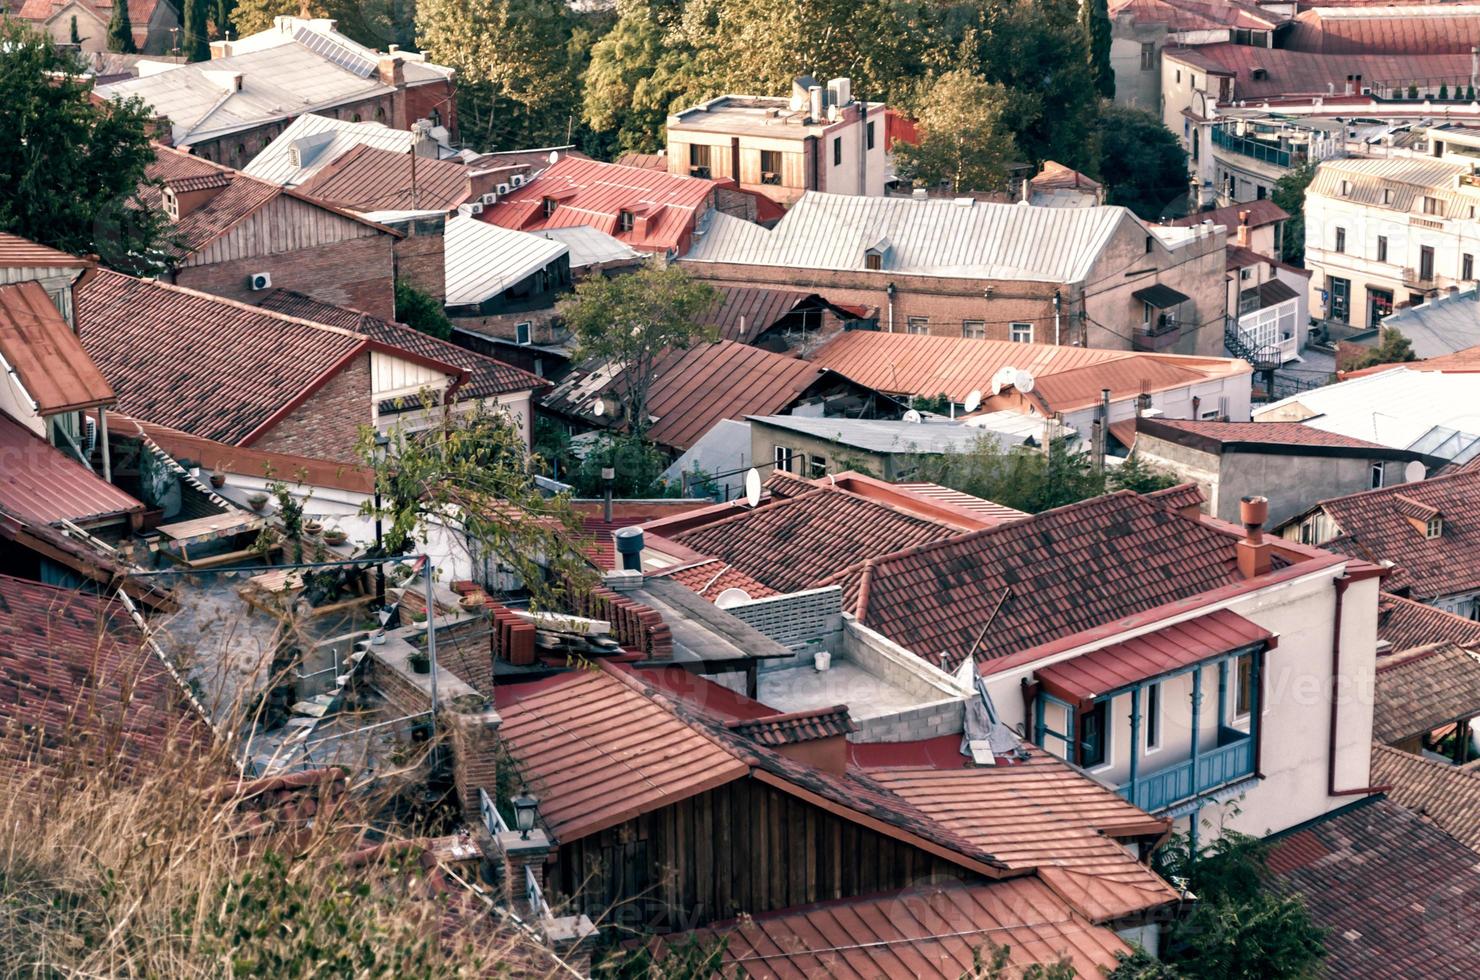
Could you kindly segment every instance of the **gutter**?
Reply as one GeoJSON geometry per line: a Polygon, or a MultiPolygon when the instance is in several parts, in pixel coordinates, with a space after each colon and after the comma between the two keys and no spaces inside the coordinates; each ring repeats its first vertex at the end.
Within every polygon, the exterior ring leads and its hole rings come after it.
{"type": "Polygon", "coordinates": [[[1327,794],[1335,797],[1365,795],[1388,792],[1393,787],[1389,785],[1342,789],[1336,789],[1337,740],[1339,713],[1339,683],[1341,659],[1341,642],[1342,618],[1345,592],[1355,578],[1344,574],[1332,580],[1335,586],[1335,607],[1333,619],[1331,658],[1331,673],[1329,693],[1331,703],[1328,739],[1327,794]]]}

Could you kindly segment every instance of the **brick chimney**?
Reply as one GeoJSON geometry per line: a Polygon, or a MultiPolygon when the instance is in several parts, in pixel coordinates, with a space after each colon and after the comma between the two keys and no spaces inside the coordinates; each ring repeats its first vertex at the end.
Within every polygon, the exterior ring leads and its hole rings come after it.
{"type": "Polygon", "coordinates": [[[1250,212],[1246,210],[1241,210],[1238,214],[1239,223],[1236,234],[1236,243],[1241,247],[1249,248],[1249,230],[1248,223],[1250,212]]]}
{"type": "Polygon", "coordinates": [[[1240,502],[1240,515],[1245,531],[1245,537],[1235,544],[1239,574],[1245,578],[1252,578],[1268,573],[1272,567],[1272,545],[1264,540],[1263,526],[1268,516],[1268,499],[1262,496],[1244,496],[1240,502]]]}

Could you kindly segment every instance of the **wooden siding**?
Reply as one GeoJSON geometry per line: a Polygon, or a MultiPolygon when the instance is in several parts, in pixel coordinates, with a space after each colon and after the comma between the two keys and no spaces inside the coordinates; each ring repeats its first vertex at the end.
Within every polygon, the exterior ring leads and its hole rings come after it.
{"type": "Polygon", "coordinates": [[[191,255],[182,263],[186,267],[208,265],[246,258],[266,256],[314,248],[320,246],[385,234],[373,227],[285,195],[279,195],[226,233],[191,255]]]}
{"type": "Polygon", "coordinates": [[[958,866],[912,846],[860,826],[753,779],[744,778],[560,847],[548,877],[552,899],[578,895],[577,904],[594,920],[663,931],[689,929],[745,913],[755,914],[813,902],[855,896],[968,874],[958,866]]]}
{"type": "Polygon", "coordinates": [[[371,351],[372,397],[378,400],[404,394],[416,395],[423,388],[440,390],[448,385],[448,375],[424,365],[378,351],[371,351]]]}

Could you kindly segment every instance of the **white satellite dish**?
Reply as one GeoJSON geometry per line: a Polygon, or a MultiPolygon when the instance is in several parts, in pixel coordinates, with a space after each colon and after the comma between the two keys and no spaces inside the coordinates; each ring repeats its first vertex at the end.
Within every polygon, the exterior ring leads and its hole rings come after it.
{"type": "Polygon", "coordinates": [[[603,398],[598,397],[594,403],[592,411],[595,416],[600,417],[605,414],[605,403],[603,398]]]}
{"type": "Polygon", "coordinates": [[[1405,483],[1409,483],[1422,481],[1425,477],[1426,473],[1426,469],[1423,463],[1417,460],[1414,460],[1407,463],[1404,468],[1403,475],[1405,483]]]}
{"type": "Polygon", "coordinates": [[[923,418],[920,412],[911,408],[902,415],[902,420],[907,423],[921,423],[923,418]]]}
{"type": "Polygon", "coordinates": [[[552,150],[549,155],[548,162],[552,165],[558,162],[559,158],[559,154],[557,150],[552,150]]]}
{"type": "Polygon", "coordinates": [[[744,480],[747,505],[753,508],[759,505],[761,496],[762,482],[759,470],[753,467],[746,472],[744,480]]]}
{"type": "Polygon", "coordinates": [[[743,589],[737,588],[726,588],[716,598],[714,604],[721,609],[729,609],[741,604],[752,601],[750,594],[743,589]]]}
{"type": "Polygon", "coordinates": [[[968,394],[963,406],[964,412],[969,414],[975,411],[979,408],[984,395],[980,389],[975,389],[968,394]]]}
{"type": "Polygon", "coordinates": [[[1033,390],[1035,383],[1035,377],[1029,372],[1025,370],[1016,372],[1015,382],[1015,386],[1019,392],[1025,394],[1029,393],[1033,390]]]}
{"type": "Polygon", "coordinates": [[[1001,377],[1003,387],[1011,387],[1016,385],[1018,373],[1017,369],[1011,366],[1004,366],[999,371],[997,375],[1001,377]]]}

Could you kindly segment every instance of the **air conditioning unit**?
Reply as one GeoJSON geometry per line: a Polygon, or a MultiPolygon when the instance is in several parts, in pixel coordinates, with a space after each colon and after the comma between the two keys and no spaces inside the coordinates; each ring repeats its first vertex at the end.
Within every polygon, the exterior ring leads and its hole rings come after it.
{"type": "Polygon", "coordinates": [[[499,183],[497,186],[497,193],[500,195],[507,195],[510,191],[510,185],[507,183],[499,183]]]}
{"type": "Polygon", "coordinates": [[[482,203],[474,202],[468,206],[471,215],[478,215],[482,213],[484,209],[484,205],[482,203]]]}
{"type": "Polygon", "coordinates": [[[459,215],[465,217],[470,217],[473,213],[472,209],[474,205],[467,204],[463,204],[458,206],[457,210],[459,215]]]}
{"type": "Polygon", "coordinates": [[[486,193],[482,195],[481,200],[482,204],[487,205],[492,205],[496,203],[498,199],[498,194],[494,193],[486,193]]]}
{"type": "Polygon", "coordinates": [[[250,275],[250,288],[254,291],[259,291],[268,289],[272,287],[272,280],[269,273],[263,272],[250,275]]]}
{"type": "Polygon", "coordinates": [[[520,187],[524,184],[526,179],[523,174],[514,174],[511,177],[512,186],[516,188],[520,187]]]}

